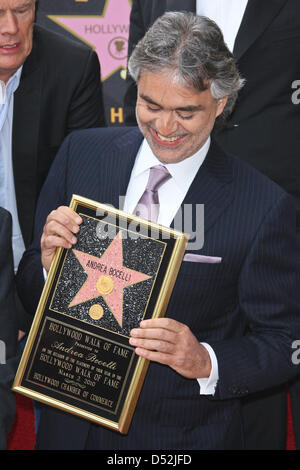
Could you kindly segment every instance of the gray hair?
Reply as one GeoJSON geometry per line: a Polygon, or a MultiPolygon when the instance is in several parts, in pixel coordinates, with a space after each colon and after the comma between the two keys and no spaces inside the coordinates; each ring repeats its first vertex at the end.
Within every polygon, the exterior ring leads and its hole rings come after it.
{"type": "Polygon", "coordinates": [[[239,92],[243,85],[244,80],[240,77],[232,54],[226,46],[222,33],[216,23],[205,17],[186,12],[168,12],[159,18],[155,22],[136,46],[128,62],[128,70],[134,81],[138,82],[142,71],[147,71],[155,73],[164,69],[170,70],[174,79],[183,84],[188,84],[200,91],[210,88],[212,97],[217,100],[228,96],[228,100],[222,115],[223,120],[232,112],[239,92]]]}

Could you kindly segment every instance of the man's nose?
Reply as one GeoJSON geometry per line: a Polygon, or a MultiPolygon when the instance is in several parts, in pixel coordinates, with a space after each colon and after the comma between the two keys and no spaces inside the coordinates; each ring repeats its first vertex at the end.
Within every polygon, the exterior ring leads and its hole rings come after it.
{"type": "Polygon", "coordinates": [[[176,119],[172,110],[169,112],[161,112],[157,124],[157,131],[161,134],[166,137],[177,131],[178,127],[176,119]]]}
{"type": "Polygon", "coordinates": [[[3,34],[13,35],[17,33],[19,28],[17,19],[14,14],[13,12],[7,12],[4,17],[0,20],[0,33],[3,34]]]}

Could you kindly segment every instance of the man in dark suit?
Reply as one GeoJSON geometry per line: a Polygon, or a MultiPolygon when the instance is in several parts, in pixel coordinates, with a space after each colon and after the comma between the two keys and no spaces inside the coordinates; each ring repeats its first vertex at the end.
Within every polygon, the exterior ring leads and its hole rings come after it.
{"type": "MultiPolygon", "coordinates": [[[[297,211],[297,232],[300,239],[300,167],[298,155],[300,144],[300,116],[298,107],[292,101],[293,83],[300,75],[300,62],[295,59],[299,54],[300,28],[300,3],[296,0],[272,0],[268,2],[253,0],[234,2],[224,2],[224,10],[220,11],[221,3],[210,0],[133,0],[130,23],[129,54],[154,20],[166,11],[186,10],[208,15],[222,28],[226,43],[231,44],[239,72],[246,81],[235,106],[225,125],[215,130],[214,135],[218,142],[225,151],[243,159],[277,183],[296,199],[297,211]]],[[[247,439],[246,444],[251,448],[285,448],[286,438],[286,387],[282,386],[258,396],[245,399],[244,413],[247,439]]],[[[289,384],[296,444],[300,449],[300,381],[296,380],[289,384]]],[[[128,74],[124,103],[125,123],[133,126],[136,122],[135,117],[136,85],[128,74]]]]}
{"type": "Polygon", "coordinates": [[[105,428],[48,407],[42,407],[37,444],[38,449],[234,449],[244,447],[240,408],[240,398],[278,384],[294,376],[298,370],[291,360],[291,344],[299,336],[299,267],[294,255],[299,248],[293,226],[295,211],[292,198],[268,179],[239,160],[228,156],[209,138],[215,120],[230,112],[242,84],[232,56],[224,44],[220,30],[210,21],[196,16],[170,13],[158,20],[131,57],[130,72],[138,84],[137,114],[140,128],[128,128],[88,130],[73,133],[64,141],[40,195],[37,212],[34,242],[24,255],[20,265],[17,280],[22,299],[28,310],[34,313],[44,283],[43,268],[48,271],[57,247],[71,248],[75,243],[82,219],[67,206],[74,193],[118,207],[119,195],[125,195],[125,210],[132,213],[145,189],[153,166],[160,164],[173,176],[158,189],[159,209],[158,223],[169,225],[180,207],[205,204],[205,235],[203,248],[191,248],[194,260],[220,260],[209,263],[183,261],[170,301],[165,318],[150,320],[131,332],[130,343],[136,347],[136,353],[151,361],[128,434],[124,436],[105,428]]]}
{"type": "Polygon", "coordinates": [[[17,314],[23,312],[23,308],[17,295],[14,277],[12,248],[11,245],[12,225],[11,216],[6,210],[0,207],[0,449],[7,449],[6,439],[12,425],[16,409],[15,397],[11,390],[12,383],[15,373],[19,357],[17,346],[17,314]]]}
{"type": "MultiPolygon", "coordinates": [[[[1,167],[0,204],[11,212],[13,220],[13,249],[15,272],[24,250],[32,240],[35,208],[38,196],[55,155],[65,136],[73,130],[100,126],[104,125],[104,114],[98,57],[95,52],[88,47],[65,38],[34,24],[35,10],[35,0],[6,0],[0,4],[0,56],[1,104],[0,108],[1,114],[0,125],[1,167]]],[[[23,317],[20,321],[20,329],[26,331],[30,322],[23,317]]]]}

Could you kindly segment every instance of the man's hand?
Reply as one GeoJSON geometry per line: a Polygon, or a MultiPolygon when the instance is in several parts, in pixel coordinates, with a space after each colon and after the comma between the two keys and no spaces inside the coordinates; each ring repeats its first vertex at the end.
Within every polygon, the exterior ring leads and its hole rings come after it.
{"type": "Polygon", "coordinates": [[[74,234],[78,233],[82,219],[77,213],[70,208],[65,206],[61,206],[56,210],[52,211],[48,216],[44,227],[41,239],[41,257],[43,266],[48,273],[51,263],[54,257],[57,248],[62,247],[68,249],[78,241],[74,234]]]}
{"type": "Polygon", "coordinates": [[[187,378],[200,378],[209,377],[211,370],[211,363],[209,355],[205,347],[200,343],[187,326],[172,319],[168,318],[162,318],[142,321],[139,328],[131,330],[130,344],[136,347],[136,354],[149,360],[168,365],[178,373],[187,378]]]}

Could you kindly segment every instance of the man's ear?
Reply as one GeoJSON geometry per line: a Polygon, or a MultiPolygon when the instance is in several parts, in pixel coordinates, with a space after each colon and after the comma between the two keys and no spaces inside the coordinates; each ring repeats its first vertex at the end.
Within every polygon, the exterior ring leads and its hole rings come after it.
{"type": "Polygon", "coordinates": [[[228,98],[228,96],[225,96],[217,101],[216,117],[220,116],[223,112],[227,102],[228,98]]]}

